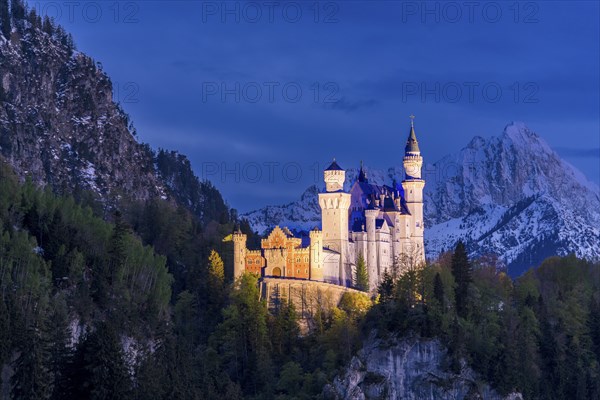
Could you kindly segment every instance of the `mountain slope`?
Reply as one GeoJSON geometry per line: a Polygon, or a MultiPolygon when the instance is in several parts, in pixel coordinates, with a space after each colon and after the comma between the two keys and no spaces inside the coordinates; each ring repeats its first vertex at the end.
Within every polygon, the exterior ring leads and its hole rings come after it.
{"type": "MultiPolygon", "coordinates": [[[[505,127],[501,136],[488,138],[474,137],[465,148],[423,168],[423,175],[426,180],[425,193],[426,250],[429,258],[434,258],[442,251],[452,248],[458,239],[465,240],[472,257],[492,253],[499,255],[515,276],[551,255],[565,255],[572,252],[581,257],[596,259],[600,256],[600,199],[597,186],[587,181],[580,172],[560,158],[541,138],[522,123],[511,123],[505,127]]],[[[305,193],[300,201],[284,206],[267,208],[244,215],[258,232],[275,224],[286,225],[299,229],[320,224],[320,214],[317,203],[316,189],[305,193]],[[296,219],[289,219],[287,215],[294,215],[296,219]]],[[[382,171],[370,171],[369,178],[376,183],[388,183],[394,178],[401,179],[401,169],[397,167],[382,171]]],[[[356,173],[352,169],[348,185],[356,173]]]]}
{"type": "Polygon", "coordinates": [[[121,106],[113,101],[112,81],[91,58],[75,50],[70,37],[62,28],[31,15],[21,19],[14,18],[9,36],[0,35],[0,154],[7,159],[21,178],[29,177],[38,185],[51,185],[56,192],[79,195],[90,191],[106,205],[124,198],[143,201],[152,198],[169,199],[188,208],[204,220],[219,219],[229,211],[220,194],[209,183],[201,182],[194,176],[188,160],[180,154],[163,151],[155,154],[148,145],[140,143],[135,139],[135,129],[121,106]]]}

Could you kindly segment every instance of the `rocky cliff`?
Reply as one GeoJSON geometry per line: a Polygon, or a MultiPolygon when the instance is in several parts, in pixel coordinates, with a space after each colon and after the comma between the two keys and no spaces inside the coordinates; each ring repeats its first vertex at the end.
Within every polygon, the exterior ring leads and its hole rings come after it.
{"type": "Polygon", "coordinates": [[[372,336],[365,342],[363,347],[343,372],[335,378],[333,383],[324,388],[324,397],[328,399],[350,400],[373,399],[410,400],[473,399],[498,400],[522,400],[522,396],[517,393],[502,397],[486,383],[481,381],[469,367],[463,365],[459,374],[448,372],[446,364],[446,350],[439,341],[415,338],[396,339],[385,342],[372,336]]]}

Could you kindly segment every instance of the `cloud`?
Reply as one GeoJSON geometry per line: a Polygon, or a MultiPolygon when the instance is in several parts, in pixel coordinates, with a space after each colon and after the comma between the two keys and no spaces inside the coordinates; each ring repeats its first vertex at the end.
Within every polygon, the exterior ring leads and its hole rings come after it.
{"type": "Polygon", "coordinates": [[[585,158],[600,158],[600,148],[575,148],[561,147],[557,147],[555,150],[562,156],[568,157],[585,158]]]}
{"type": "Polygon", "coordinates": [[[324,103],[325,108],[334,110],[338,110],[342,111],[349,112],[355,111],[362,108],[370,108],[380,103],[378,100],[372,99],[352,101],[349,100],[345,97],[343,97],[338,100],[330,103],[324,103]]]}
{"type": "Polygon", "coordinates": [[[221,80],[240,79],[246,79],[251,77],[248,73],[222,65],[210,65],[202,61],[194,59],[180,59],[170,63],[171,67],[175,69],[178,73],[183,73],[182,77],[188,79],[192,76],[202,76],[221,80]]]}

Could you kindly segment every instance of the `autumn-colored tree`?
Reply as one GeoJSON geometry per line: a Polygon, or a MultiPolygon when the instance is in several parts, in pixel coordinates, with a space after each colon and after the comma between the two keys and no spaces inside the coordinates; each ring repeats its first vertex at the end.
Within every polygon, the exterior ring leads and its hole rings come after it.
{"type": "Polygon", "coordinates": [[[218,253],[213,249],[210,254],[209,259],[209,275],[211,280],[213,284],[222,286],[224,282],[224,265],[223,261],[218,253]]]}

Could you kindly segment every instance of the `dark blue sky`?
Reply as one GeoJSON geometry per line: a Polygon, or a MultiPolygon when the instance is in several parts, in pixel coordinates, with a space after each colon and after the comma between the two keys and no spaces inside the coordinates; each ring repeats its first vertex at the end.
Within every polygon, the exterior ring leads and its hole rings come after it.
{"type": "Polygon", "coordinates": [[[314,1],[205,2],[201,1],[79,2],[28,2],[53,16],[73,34],[78,48],[101,63],[119,90],[116,96],[133,119],[141,140],[158,147],[178,150],[189,157],[198,175],[210,179],[223,193],[230,205],[242,211],[296,199],[310,182],[321,181],[321,169],[334,156],[343,167],[357,166],[361,159],[374,169],[400,165],[411,113],[416,115],[415,125],[426,163],[463,147],[475,135],[498,135],[510,120],[522,120],[596,184],[600,179],[600,102],[599,3],[595,1],[507,2],[314,1]]]}

